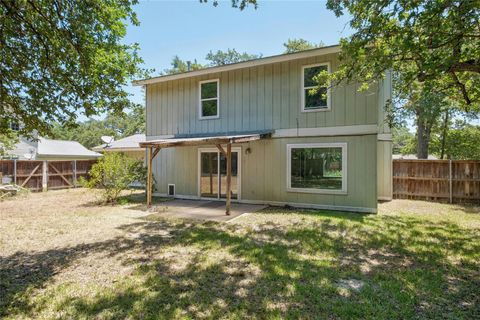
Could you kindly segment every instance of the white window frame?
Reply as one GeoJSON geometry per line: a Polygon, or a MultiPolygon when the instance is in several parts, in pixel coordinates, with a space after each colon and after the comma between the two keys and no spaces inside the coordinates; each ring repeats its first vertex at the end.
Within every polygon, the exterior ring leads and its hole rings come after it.
{"type": "Polygon", "coordinates": [[[287,191],[290,192],[311,193],[318,194],[347,194],[347,169],[348,165],[347,148],[347,143],[306,143],[302,144],[287,144],[287,174],[286,178],[287,182],[287,191]],[[342,189],[340,190],[325,189],[303,188],[292,188],[291,183],[291,153],[292,149],[303,149],[306,148],[342,148],[342,189]]]}
{"type": "Polygon", "coordinates": [[[199,120],[218,119],[220,116],[220,99],[219,94],[220,90],[219,89],[220,85],[219,83],[219,79],[208,79],[210,80],[199,81],[198,89],[199,91],[198,95],[199,97],[198,109],[199,115],[199,120]],[[216,82],[217,84],[217,97],[215,98],[202,99],[201,94],[201,88],[202,84],[209,83],[213,83],[211,82],[216,82]],[[203,116],[202,113],[202,102],[205,101],[210,101],[213,100],[217,100],[217,114],[212,116],[203,116]]]}
{"type": "Polygon", "coordinates": [[[328,85],[327,90],[327,106],[325,107],[320,107],[313,109],[305,109],[305,89],[311,88],[315,88],[313,87],[309,87],[305,88],[305,81],[304,77],[305,69],[320,66],[327,66],[327,71],[330,75],[331,71],[331,67],[330,62],[325,62],[323,63],[319,63],[307,65],[302,66],[301,79],[301,112],[314,112],[331,111],[331,90],[330,85],[328,85]]]}

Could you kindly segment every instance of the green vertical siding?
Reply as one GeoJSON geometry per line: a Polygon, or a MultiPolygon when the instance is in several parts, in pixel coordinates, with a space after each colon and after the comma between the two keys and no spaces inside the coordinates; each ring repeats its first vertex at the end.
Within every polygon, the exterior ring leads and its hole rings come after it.
{"type": "MultiPolygon", "coordinates": [[[[385,104],[391,97],[391,81],[390,77],[364,92],[358,92],[359,85],[355,83],[344,83],[331,89],[331,111],[301,112],[301,86],[302,66],[318,63],[329,62],[332,70],[336,70],[338,66],[337,54],[329,54],[314,57],[270,64],[151,84],[146,86],[146,128],[147,138],[151,139],[156,136],[184,134],[215,134],[229,132],[243,132],[269,129],[316,128],[340,126],[377,125],[379,134],[389,134],[390,130],[385,121],[385,104]],[[199,120],[199,81],[219,78],[219,119],[199,120]]],[[[262,202],[307,204],[376,209],[377,196],[384,198],[391,196],[391,141],[377,141],[377,134],[357,136],[277,138],[242,144],[241,167],[241,200],[262,202]],[[287,143],[324,143],[345,141],[348,145],[347,182],[347,195],[290,192],[286,191],[287,181],[287,143]],[[252,151],[248,154],[244,152],[248,148],[252,151]]],[[[198,147],[178,147],[162,149],[154,161],[154,173],[158,193],[166,194],[168,183],[176,184],[176,194],[191,197],[198,197],[198,147]]]]}
{"type": "Polygon", "coordinates": [[[376,124],[379,117],[379,93],[385,95],[384,91],[375,86],[364,92],[357,92],[358,86],[354,84],[343,84],[333,88],[331,94],[332,110],[306,113],[301,112],[301,74],[302,66],[324,62],[330,62],[332,70],[336,69],[338,64],[335,53],[316,57],[253,67],[148,85],[146,93],[147,99],[147,136],[183,134],[200,134],[224,132],[295,128],[299,128],[376,124]],[[199,81],[208,79],[220,79],[220,119],[199,120],[198,99],[199,81]]]}
{"type": "Polygon", "coordinates": [[[378,181],[377,180],[378,188],[378,199],[383,200],[388,200],[392,199],[393,186],[392,167],[392,141],[377,141],[377,155],[378,171],[377,175],[378,181]]]}
{"type": "MultiPolygon", "coordinates": [[[[241,147],[241,196],[243,200],[278,203],[294,203],[366,208],[376,209],[377,188],[376,135],[367,135],[365,136],[331,137],[294,138],[269,139],[234,146],[241,147]],[[335,142],[347,142],[347,194],[326,194],[291,192],[287,192],[287,144],[304,143],[332,143],[335,142]],[[250,147],[250,154],[244,151],[250,147]]],[[[154,163],[156,184],[159,193],[166,193],[168,184],[175,183],[177,195],[193,197],[198,197],[198,147],[178,147],[161,150],[154,163]]]]}

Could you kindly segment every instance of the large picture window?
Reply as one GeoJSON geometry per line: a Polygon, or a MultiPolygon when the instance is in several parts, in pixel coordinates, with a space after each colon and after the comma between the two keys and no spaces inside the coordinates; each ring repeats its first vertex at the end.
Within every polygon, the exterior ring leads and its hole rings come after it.
{"type": "Polygon", "coordinates": [[[199,84],[200,100],[199,107],[200,119],[204,119],[219,118],[219,80],[217,79],[213,80],[201,81],[199,84]]]}
{"type": "Polygon", "coordinates": [[[318,87],[318,84],[315,78],[320,73],[325,71],[330,72],[328,63],[324,63],[312,65],[302,67],[302,112],[317,111],[324,111],[330,109],[330,95],[328,87],[318,87]]]}
{"type": "Polygon", "coordinates": [[[323,143],[321,144],[295,144],[287,145],[287,157],[288,161],[287,174],[287,190],[292,191],[312,193],[346,193],[347,143],[323,143]]]}

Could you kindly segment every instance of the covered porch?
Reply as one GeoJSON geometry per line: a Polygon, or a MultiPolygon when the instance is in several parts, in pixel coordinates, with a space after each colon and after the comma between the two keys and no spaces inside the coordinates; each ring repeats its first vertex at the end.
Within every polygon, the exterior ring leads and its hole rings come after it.
{"type": "Polygon", "coordinates": [[[264,132],[245,133],[239,134],[207,136],[192,136],[176,137],[167,139],[153,140],[140,143],[140,146],[147,149],[147,184],[146,182],[147,205],[151,206],[152,202],[153,184],[153,160],[163,148],[194,146],[215,146],[225,158],[226,162],[226,188],[225,213],[228,217],[231,213],[232,185],[232,145],[246,143],[263,139],[271,138],[272,131],[262,131],[264,132]]]}

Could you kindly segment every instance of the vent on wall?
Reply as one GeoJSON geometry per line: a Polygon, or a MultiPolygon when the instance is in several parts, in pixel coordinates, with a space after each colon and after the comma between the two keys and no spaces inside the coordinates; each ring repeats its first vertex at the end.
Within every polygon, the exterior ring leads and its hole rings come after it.
{"type": "Polygon", "coordinates": [[[168,184],[168,196],[175,196],[175,184],[168,184]]]}

